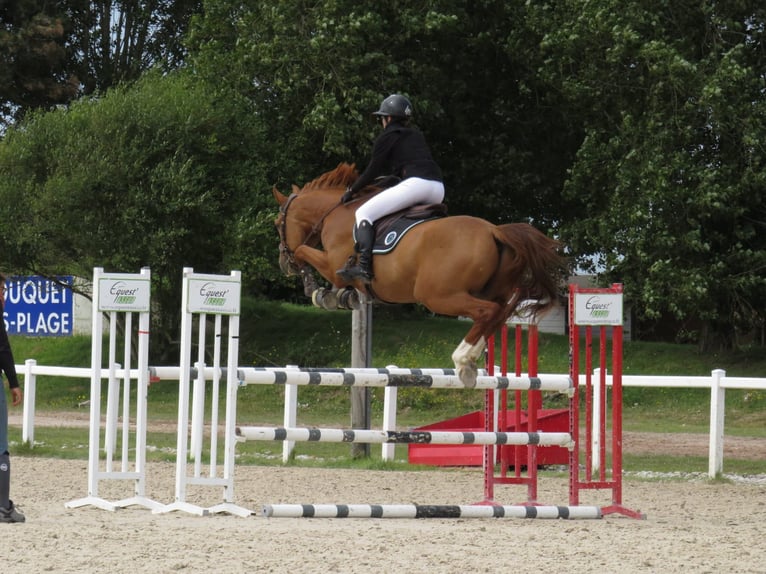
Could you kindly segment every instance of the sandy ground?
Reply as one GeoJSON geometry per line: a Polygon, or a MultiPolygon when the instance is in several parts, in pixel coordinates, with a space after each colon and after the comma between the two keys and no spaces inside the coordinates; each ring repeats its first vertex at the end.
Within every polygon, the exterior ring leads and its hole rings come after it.
{"type": "MultiPolygon", "coordinates": [[[[240,466],[235,469],[235,503],[254,512],[248,519],[227,515],[200,517],[180,512],[159,515],[137,506],[111,512],[89,507],[67,509],[64,503],[87,496],[87,462],[17,457],[13,457],[12,496],[27,516],[26,524],[0,525],[0,551],[4,561],[0,573],[171,573],[175,572],[246,573],[441,573],[508,572],[523,568],[546,572],[619,572],[766,573],[766,478],[749,483],[710,482],[701,477],[644,481],[628,476],[623,485],[623,505],[646,514],[646,521],[611,515],[595,520],[458,519],[311,519],[265,518],[260,514],[264,503],[363,503],[472,504],[484,496],[480,469],[452,469],[424,472],[395,472],[240,466]]],[[[679,454],[707,456],[708,435],[667,435],[624,433],[625,452],[671,452],[679,454]]],[[[165,505],[174,499],[175,465],[151,462],[147,468],[147,496],[165,505]]],[[[766,439],[725,438],[725,458],[766,458],[766,439]]],[[[538,501],[543,504],[565,505],[569,502],[566,478],[543,478],[540,483],[538,501]]],[[[221,502],[222,488],[189,486],[187,501],[207,507],[221,502]]],[[[113,502],[131,495],[131,482],[101,481],[99,495],[113,502]]],[[[497,485],[494,499],[501,504],[515,504],[527,499],[525,486],[497,485]]],[[[606,492],[583,493],[582,504],[608,505],[610,501],[606,492]]],[[[60,426],[62,418],[37,419],[39,426],[60,426]]],[[[21,424],[17,414],[11,416],[11,424],[21,424]]],[[[88,424],[70,419],[68,424],[88,424]]]]}
{"type": "MultiPolygon", "coordinates": [[[[138,506],[111,512],[88,507],[67,510],[64,503],[87,495],[87,462],[14,457],[12,495],[27,516],[26,524],[0,525],[3,573],[72,572],[144,573],[203,572],[452,573],[513,571],[522,568],[545,572],[733,572],[750,573],[766,571],[766,484],[711,483],[707,481],[624,481],[624,506],[646,513],[646,521],[613,515],[594,520],[464,519],[314,519],[266,518],[260,515],[261,505],[280,502],[466,504],[481,500],[483,490],[480,470],[450,470],[427,472],[397,472],[237,466],[235,503],[257,512],[249,518],[221,515],[200,517],[178,512],[158,515],[138,506]]],[[[147,470],[147,496],[163,504],[172,502],[174,494],[174,464],[150,463],[147,470]]],[[[540,483],[539,502],[547,504],[567,504],[567,479],[544,478],[540,483]]],[[[188,500],[209,507],[221,501],[220,487],[189,487],[188,500]]],[[[510,505],[526,498],[524,486],[496,486],[496,501],[510,505]]],[[[131,495],[129,483],[101,482],[100,494],[110,501],[131,495]]],[[[593,492],[582,503],[609,504],[593,492]]]]}

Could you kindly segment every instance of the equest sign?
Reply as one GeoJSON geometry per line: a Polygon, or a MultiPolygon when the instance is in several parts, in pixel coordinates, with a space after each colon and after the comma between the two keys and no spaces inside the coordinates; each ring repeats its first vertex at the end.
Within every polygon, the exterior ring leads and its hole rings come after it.
{"type": "Polygon", "coordinates": [[[623,295],[620,293],[599,293],[575,292],[575,308],[574,321],[576,325],[605,326],[621,326],[623,323],[623,295]]]}
{"type": "Polygon", "coordinates": [[[151,288],[150,280],[139,275],[131,274],[105,274],[98,277],[99,302],[98,309],[103,312],[149,312],[150,308],[151,288]]]}
{"type": "Polygon", "coordinates": [[[224,276],[214,279],[209,276],[193,277],[188,278],[189,290],[188,312],[195,313],[205,313],[227,315],[240,315],[240,291],[241,283],[224,276]]]}

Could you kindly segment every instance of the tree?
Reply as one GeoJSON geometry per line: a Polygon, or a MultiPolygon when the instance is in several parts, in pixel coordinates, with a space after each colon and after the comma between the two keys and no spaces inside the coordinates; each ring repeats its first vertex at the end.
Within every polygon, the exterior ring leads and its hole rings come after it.
{"type": "Polygon", "coordinates": [[[65,32],[62,19],[56,16],[51,2],[27,0],[21,2],[0,2],[0,127],[20,117],[26,109],[48,108],[69,101],[78,92],[78,79],[68,71],[65,44],[65,32]]]}
{"type": "Polygon", "coordinates": [[[90,278],[94,266],[127,273],[148,265],[152,268],[153,300],[158,306],[153,336],[158,337],[157,349],[169,352],[178,324],[181,269],[188,265],[202,272],[227,273],[236,267],[248,278],[250,292],[268,290],[273,280],[281,281],[276,265],[276,237],[272,224],[271,197],[258,152],[265,141],[249,105],[240,98],[203,83],[184,73],[147,75],[132,87],[116,88],[99,100],[82,99],[66,110],[33,114],[0,143],[0,261],[5,269],[51,276],[68,273],[90,278]]]}
{"type": "Polygon", "coordinates": [[[104,91],[123,82],[135,81],[147,70],[158,68],[166,72],[181,67],[186,54],[182,42],[192,15],[201,10],[201,0],[110,0],[106,1],[72,0],[53,2],[46,0],[25,0],[0,4],[0,115],[5,126],[21,118],[28,110],[51,109],[57,105],[66,104],[80,96],[104,91]]]}
{"type": "Polygon", "coordinates": [[[561,233],[576,255],[597,255],[608,279],[624,281],[627,293],[644,319],[656,320],[667,315],[681,320],[700,319],[704,324],[700,339],[703,347],[734,344],[736,335],[764,325],[766,314],[766,213],[763,190],[766,173],[763,138],[766,128],[766,53],[764,49],[765,11],[755,1],[703,7],[697,3],[633,2],[585,3],[574,1],[551,5],[535,5],[537,24],[544,33],[541,44],[547,64],[542,71],[546,80],[567,96],[569,115],[583,126],[583,138],[564,190],[565,197],[580,204],[581,218],[564,220],[561,233]]]}
{"type": "Polygon", "coordinates": [[[201,0],[110,0],[97,2],[89,0],[66,0],[63,8],[66,14],[70,66],[76,71],[82,83],[82,93],[87,94],[104,91],[123,82],[136,80],[149,69],[157,68],[167,71],[179,68],[184,63],[185,55],[183,40],[192,16],[201,10],[201,0]]]}
{"type": "MultiPolygon", "coordinates": [[[[402,91],[414,101],[417,119],[444,170],[450,211],[482,216],[496,222],[527,220],[561,238],[574,258],[585,264],[595,260],[605,282],[622,281],[642,324],[668,317],[701,322],[701,343],[730,345],[751,328],[763,328],[766,315],[764,174],[766,10],[752,0],[712,5],[661,0],[529,2],[438,0],[381,3],[364,0],[230,2],[221,0],[182,1],[96,3],[68,0],[62,21],[66,35],[75,30],[71,51],[84,86],[99,98],[114,82],[133,81],[150,65],[171,68],[184,60],[192,77],[202,80],[204,95],[248,116],[252,150],[248,169],[256,169],[257,210],[237,216],[239,240],[226,252],[254,267],[264,266],[268,282],[273,268],[250,244],[274,246],[270,223],[274,211],[266,196],[270,184],[302,184],[343,161],[355,160],[363,168],[377,129],[370,116],[385,95],[402,91]],[[180,11],[179,24],[159,40],[171,9],[180,11]],[[177,42],[188,16],[192,23],[184,48],[177,42]]],[[[164,133],[163,122],[184,134],[184,121],[167,111],[174,101],[155,101],[160,116],[150,120],[149,106],[124,117],[115,111],[100,117],[102,131],[131,144],[106,146],[86,120],[34,120],[23,128],[35,137],[18,134],[4,153],[15,162],[24,149],[23,170],[9,169],[3,190],[22,205],[46,187],[51,167],[47,144],[68,145],[81,165],[123,166],[118,175],[131,185],[137,171],[149,170],[185,203],[185,192],[204,181],[191,163],[184,168],[146,159],[127,162],[128,149],[154,149],[146,127],[164,133]],[[77,145],[62,135],[69,130],[95,139],[77,145]]],[[[5,246],[18,263],[38,245],[32,235],[26,242],[5,246]]],[[[102,243],[77,238],[75,252],[97,259],[102,243]]],[[[72,198],[101,172],[97,169],[80,183],[69,175],[72,198]]],[[[81,118],[96,102],[83,100],[71,118],[81,118]]],[[[203,116],[227,126],[228,112],[203,116]]],[[[65,238],[65,232],[46,223],[51,238],[65,238]]],[[[58,248],[35,255],[51,263],[58,248]]],[[[227,139],[207,126],[199,132],[227,139]]],[[[203,173],[216,172],[206,158],[203,173]]],[[[130,208],[143,217],[138,199],[130,208]]],[[[101,181],[107,191],[119,185],[101,181]]]]}
{"type": "Polygon", "coordinates": [[[364,0],[232,3],[226,0],[206,0],[204,15],[195,19],[189,36],[190,58],[195,71],[230,86],[252,100],[267,124],[274,147],[274,179],[291,183],[303,183],[343,161],[356,161],[362,169],[369,157],[370,142],[378,131],[370,114],[389,93],[402,92],[414,100],[416,123],[426,132],[435,155],[444,168],[450,210],[454,213],[470,213],[501,221],[529,219],[546,229],[562,215],[560,192],[573,148],[573,135],[535,77],[535,37],[524,25],[524,7],[502,1],[449,0],[382,3],[364,0]]]}

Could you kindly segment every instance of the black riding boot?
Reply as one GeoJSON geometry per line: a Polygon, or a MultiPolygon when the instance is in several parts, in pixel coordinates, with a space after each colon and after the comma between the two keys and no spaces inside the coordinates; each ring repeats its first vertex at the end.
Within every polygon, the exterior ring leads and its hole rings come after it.
{"type": "Polygon", "coordinates": [[[350,282],[356,279],[360,279],[364,283],[369,283],[373,279],[372,266],[372,250],[374,242],[374,229],[371,223],[365,220],[356,228],[356,242],[355,249],[358,253],[358,259],[355,265],[353,265],[353,258],[350,258],[346,266],[342,269],[335,272],[344,280],[350,282]]]}

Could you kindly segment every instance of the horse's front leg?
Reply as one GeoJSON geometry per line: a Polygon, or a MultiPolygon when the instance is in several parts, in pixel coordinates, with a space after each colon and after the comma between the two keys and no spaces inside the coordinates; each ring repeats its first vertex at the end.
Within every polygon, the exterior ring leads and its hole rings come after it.
{"type": "Polygon", "coordinates": [[[299,272],[304,288],[304,294],[308,297],[312,297],[315,292],[317,291],[318,287],[314,274],[312,270],[309,266],[304,265],[300,268],[299,272]]]}
{"type": "Polygon", "coordinates": [[[324,278],[336,287],[341,287],[347,284],[336,275],[336,263],[329,258],[326,252],[306,245],[302,245],[295,250],[295,259],[299,262],[305,263],[313,267],[324,278]]]}

